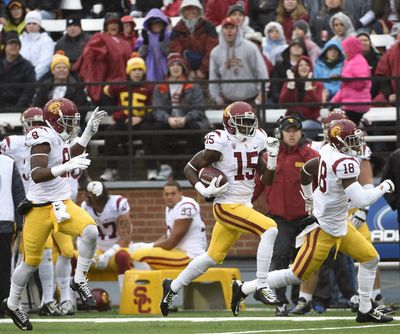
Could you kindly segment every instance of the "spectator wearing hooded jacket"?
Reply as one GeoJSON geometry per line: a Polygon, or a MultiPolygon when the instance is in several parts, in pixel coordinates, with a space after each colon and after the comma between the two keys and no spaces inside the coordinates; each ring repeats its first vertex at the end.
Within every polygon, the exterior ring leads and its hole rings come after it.
{"type": "MultiPolygon", "coordinates": [[[[118,81],[126,81],[126,64],[131,55],[131,47],[129,43],[121,37],[121,32],[122,28],[121,23],[118,17],[111,15],[104,19],[104,32],[99,32],[94,34],[87,43],[80,57],[73,67],[73,71],[77,73],[80,79],[85,82],[118,81]]],[[[95,103],[108,103],[108,99],[103,94],[102,88],[99,84],[98,86],[88,86],[87,90],[90,97],[95,103]]]]}
{"type": "Polygon", "coordinates": [[[167,73],[168,69],[167,64],[167,57],[169,53],[170,35],[170,31],[168,27],[168,19],[160,9],[154,8],[149,11],[146,16],[143,25],[142,34],[142,38],[138,40],[136,47],[139,52],[141,57],[145,59],[147,71],[146,76],[147,80],[152,81],[162,81],[167,73]]]}
{"type": "MultiPolygon", "coordinates": [[[[269,77],[265,63],[257,47],[251,42],[245,39],[241,33],[235,19],[228,17],[221,23],[222,29],[219,35],[219,45],[212,50],[210,58],[210,80],[225,80],[246,79],[251,80],[264,79],[268,79],[269,77]]],[[[209,88],[211,97],[218,105],[222,106],[239,100],[254,104],[255,101],[261,101],[261,84],[252,82],[240,83],[232,82],[230,83],[210,83],[209,88]]]]}
{"type": "Polygon", "coordinates": [[[25,29],[25,23],[24,19],[26,15],[26,9],[25,2],[20,0],[13,0],[8,3],[5,10],[4,15],[1,15],[0,22],[2,24],[4,24],[3,30],[4,32],[13,31],[17,31],[20,36],[25,29]]]}
{"type": "Polygon", "coordinates": [[[242,1],[234,0],[226,0],[222,1],[218,0],[207,0],[205,7],[205,18],[211,22],[215,26],[220,25],[225,18],[230,15],[228,13],[230,7],[237,5],[243,7],[243,15],[248,15],[249,11],[249,0],[240,0],[242,1]]]}
{"type": "Polygon", "coordinates": [[[39,80],[48,72],[54,51],[54,42],[41,26],[42,21],[41,14],[37,11],[30,11],[25,17],[25,24],[26,22],[25,30],[21,36],[21,50],[20,52],[23,57],[32,63],[35,68],[36,80],[39,80]]]}
{"type": "Polygon", "coordinates": [[[287,42],[290,42],[292,38],[292,34],[293,24],[295,21],[300,20],[308,21],[309,19],[308,13],[303,4],[298,0],[280,0],[279,4],[276,11],[277,13],[275,20],[280,23],[283,27],[284,32],[285,36],[287,42]]]}
{"type": "Polygon", "coordinates": [[[292,38],[302,38],[306,46],[308,54],[314,65],[321,52],[321,50],[318,45],[311,40],[311,35],[308,23],[306,21],[302,20],[294,21],[292,33],[292,38]]]}
{"type": "Polygon", "coordinates": [[[316,17],[315,16],[310,25],[313,38],[312,37],[313,41],[317,43],[322,48],[326,42],[333,37],[334,34],[331,29],[329,23],[332,16],[339,12],[343,12],[344,14],[343,0],[324,0],[320,11],[316,17]]]}
{"type": "MultiPolygon", "coordinates": [[[[310,103],[319,103],[323,102],[323,93],[324,87],[321,82],[313,81],[286,81],[284,84],[280,94],[279,103],[293,103],[297,102],[310,103]]],[[[322,128],[318,121],[320,114],[320,107],[316,105],[309,106],[305,106],[287,107],[286,117],[291,115],[296,116],[302,121],[306,121],[309,120],[314,122],[307,122],[307,124],[303,124],[303,129],[305,130],[311,127],[312,123],[318,122],[318,128],[322,128]]],[[[287,75],[288,79],[300,78],[303,79],[313,79],[313,65],[311,59],[305,56],[301,56],[297,62],[293,70],[287,70],[287,75]]]]}
{"type": "MultiPolygon", "coordinates": [[[[342,42],[346,58],[341,75],[342,78],[354,78],[371,77],[371,72],[368,64],[362,53],[364,50],[363,46],[356,36],[350,36],[342,42]]],[[[342,81],[341,84],[340,89],[332,99],[331,102],[335,103],[356,102],[371,102],[371,80],[358,80],[356,81],[342,81]]],[[[345,110],[347,116],[351,120],[358,126],[363,114],[369,110],[370,106],[368,105],[350,106],[342,105],[341,109],[345,110]]]]}
{"type": "MultiPolygon", "coordinates": [[[[0,60],[0,83],[23,84],[31,82],[35,82],[35,72],[31,63],[20,55],[21,43],[17,31],[11,31],[5,34],[5,42],[4,53],[0,60]]],[[[28,86],[24,86],[20,88],[9,86],[3,86],[0,90],[0,104],[2,108],[7,107],[17,107],[21,109],[28,107],[31,103],[32,98],[35,90],[28,86]]]]}
{"type": "MultiPolygon", "coordinates": [[[[293,39],[289,46],[283,51],[282,56],[282,60],[276,63],[271,74],[271,78],[287,78],[287,70],[293,70],[301,56],[308,56],[306,47],[302,39],[293,39]]],[[[273,81],[271,84],[271,97],[273,102],[277,103],[280,97],[280,93],[284,84],[283,81],[273,81]]]]}
{"type": "Polygon", "coordinates": [[[265,39],[265,43],[264,47],[263,52],[271,62],[274,66],[277,61],[281,59],[282,52],[286,49],[288,45],[287,45],[282,26],[279,22],[269,22],[265,27],[264,31],[265,39]]]}
{"type": "MultiPolygon", "coordinates": [[[[342,47],[340,42],[336,40],[332,40],[327,42],[321,51],[321,53],[316,62],[314,68],[314,78],[331,78],[333,79],[339,77],[341,74],[345,58],[342,47]]],[[[327,95],[327,101],[330,101],[333,96],[337,93],[340,87],[340,81],[336,80],[326,81],[323,82],[327,95]]]]}
{"type": "Polygon", "coordinates": [[[183,0],[180,9],[181,20],[179,20],[172,30],[170,42],[170,53],[180,53],[186,58],[189,63],[191,70],[189,77],[197,79],[204,79],[208,76],[210,55],[211,50],[218,44],[218,36],[214,25],[203,17],[203,8],[199,0],[183,0]]]}
{"type": "Polygon", "coordinates": [[[334,15],[330,18],[329,25],[331,30],[334,34],[335,35],[331,38],[341,42],[345,39],[350,36],[354,36],[355,35],[355,31],[352,23],[350,17],[345,14],[341,12],[339,12],[334,15]]]}

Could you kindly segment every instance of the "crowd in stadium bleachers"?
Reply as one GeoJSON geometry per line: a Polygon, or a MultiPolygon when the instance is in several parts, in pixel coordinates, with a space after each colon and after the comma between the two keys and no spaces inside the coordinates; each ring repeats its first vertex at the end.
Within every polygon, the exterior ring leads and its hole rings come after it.
{"type": "MultiPolygon", "coordinates": [[[[391,35],[394,44],[400,34],[400,5],[399,1],[291,0],[236,0],[216,1],[212,0],[116,1],[36,1],[13,0],[0,2],[1,44],[0,83],[5,84],[0,93],[1,112],[21,112],[29,106],[43,107],[50,98],[67,97],[77,104],[84,120],[89,106],[99,105],[114,107],[107,110],[115,122],[109,130],[122,130],[127,128],[128,109],[132,111],[132,126],[139,130],[206,129],[210,126],[204,120],[205,105],[215,105],[214,109],[223,108],[227,103],[242,100],[255,104],[307,103],[303,106],[287,107],[287,113],[301,118],[306,136],[314,139],[321,128],[320,103],[371,102],[375,101],[392,105],[396,98],[394,81],[340,81],[341,78],[398,75],[400,71],[397,42],[394,47],[377,48],[371,41],[370,34],[391,35]],[[66,27],[64,34],[44,30],[42,20],[54,20],[65,19],[66,27]],[[101,31],[84,32],[81,19],[94,19],[105,18],[101,31]],[[89,82],[124,82],[128,80],[142,82],[130,89],[112,85],[83,85],[89,82]],[[170,54],[180,54],[173,61],[182,68],[181,75],[172,75],[170,54]],[[176,83],[159,86],[157,81],[189,81],[185,84],[176,83]],[[41,82],[41,86],[17,88],[18,84],[41,82]],[[143,71],[139,79],[132,79],[130,71],[143,71]],[[265,86],[251,80],[271,80],[265,86]],[[180,116],[184,121],[179,126],[173,120],[180,116]],[[141,29],[136,29],[136,21],[142,20],[141,29]],[[309,80],[318,78],[331,79],[320,82],[309,80]],[[233,82],[238,79],[250,81],[242,83],[233,82]],[[197,105],[194,113],[192,104],[197,105]],[[171,104],[182,108],[172,108],[171,104]]],[[[168,163],[160,161],[155,165],[147,163],[148,179],[164,179],[172,172],[168,163]]],[[[349,117],[358,123],[370,106],[343,105],[349,117]]],[[[117,176],[116,162],[111,161],[103,174],[103,180],[114,180],[117,176]]],[[[145,137],[141,135],[145,154],[159,154],[145,137]]],[[[118,137],[114,137],[106,143],[105,152],[112,155],[109,144],[118,144],[118,137]]]]}

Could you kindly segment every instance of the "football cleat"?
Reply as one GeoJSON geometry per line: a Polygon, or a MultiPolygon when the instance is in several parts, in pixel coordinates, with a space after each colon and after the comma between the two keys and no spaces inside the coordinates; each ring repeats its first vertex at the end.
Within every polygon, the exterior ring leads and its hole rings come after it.
{"type": "Polygon", "coordinates": [[[92,295],[91,291],[87,283],[87,280],[82,282],[76,283],[72,278],[70,285],[70,286],[72,290],[77,292],[79,295],[83,303],[90,309],[94,309],[96,306],[96,302],[92,295]]]}
{"type": "Polygon", "coordinates": [[[359,312],[361,311],[357,311],[356,321],[360,323],[370,322],[381,323],[387,323],[393,321],[393,317],[387,315],[381,312],[375,308],[371,308],[370,312],[364,313],[359,312]]]}
{"type": "Polygon", "coordinates": [[[256,290],[253,296],[254,298],[255,299],[261,302],[266,305],[277,305],[281,304],[279,300],[277,298],[274,292],[267,286],[256,290]]]}
{"type": "Polygon", "coordinates": [[[174,293],[171,288],[171,284],[172,280],[170,279],[164,279],[162,286],[163,288],[163,294],[162,299],[160,305],[160,309],[163,315],[164,316],[168,316],[169,313],[173,307],[172,304],[173,301],[177,295],[177,293],[174,293]]]}
{"type": "Polygon", "coordinates": [[[243,283],[239,280],[233,280],[232,287],[232,292],[231,309],[233,313],[234,316],[238,316],[240,310],[240,306],[247,296],[247,295],[243,293],[241,287],[243,283]]]}
{"type": "Polygon", "coordinates": [[[62,314],[62,313],[56,300],[52,300],[52,301],[41,306],[39,313],[40,316],[61,316],[62,314]]]}
{"type": "Polygon", "coordinates": [[[24,312],[20,309],[12,310],[8,307],[7,302],[7,298],[2,301],[1,307],[5,314],[7,314],[13,321],[15,325],[19,328],[23,330],[31,330],[34,328],[33,327],[26,313],[24,312]]]}
{"type": "Polygon", "coordinates": [[[275,316],[288,316],[289,314],[289,310],[288,312],[287,305],[285,304],[280,305],[276,306],[275,311],[275,316]]]}
{"type": "Polygon", "coordinates": [[[73,304],[71,300],[66,300],[62,302],[61,302],[59,307],[62,314],[63,315],[74,315],[74,309],[73,304]]]}
{"type": "Polygon", "coordinates": [[[297,304],[290,312],[290,313],[295,314],[302,315],[307,313],[311,311],[311,303],[306,301],[304,297],[300,297],[297,304]]]}

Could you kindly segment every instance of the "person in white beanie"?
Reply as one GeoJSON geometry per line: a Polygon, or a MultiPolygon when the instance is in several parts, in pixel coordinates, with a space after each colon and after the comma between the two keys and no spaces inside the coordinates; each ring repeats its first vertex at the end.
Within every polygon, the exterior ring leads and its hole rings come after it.
{"type": "Polygon", "coordinates": [[[30,61],[35,68],[36,80],[41,79],[50,69],[50,65],[54,50],[54,42],[41,26],[42,20],[40,12],[36,11],[31,11],[26,15],[25,20],[26,25],[25,30],[21,36],[21,55],[26,59],[30,61]]]}

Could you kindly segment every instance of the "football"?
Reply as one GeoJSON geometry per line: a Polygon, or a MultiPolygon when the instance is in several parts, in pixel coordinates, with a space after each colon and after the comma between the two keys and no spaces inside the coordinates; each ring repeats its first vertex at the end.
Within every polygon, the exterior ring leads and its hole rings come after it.
{"type": "Polygon", "coordinates": [[[214,177],[217,177],[216,187],[220,187],[228,182],[228,180],[225,174],[219,170],[215,168],[211,167],[205,167],[200,170],[199,174],[199,178],[202,183],[206,186],[210,184],[214,177]]]}

